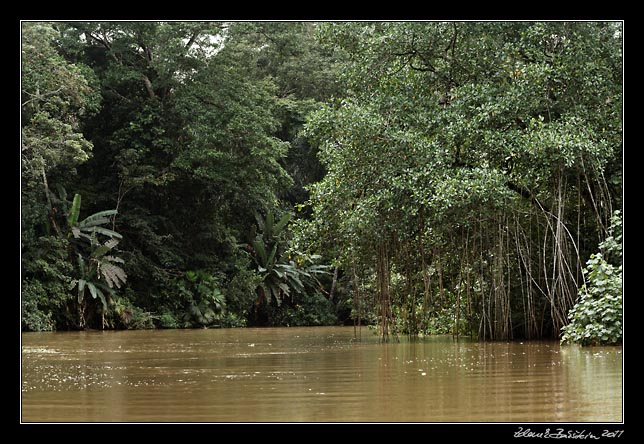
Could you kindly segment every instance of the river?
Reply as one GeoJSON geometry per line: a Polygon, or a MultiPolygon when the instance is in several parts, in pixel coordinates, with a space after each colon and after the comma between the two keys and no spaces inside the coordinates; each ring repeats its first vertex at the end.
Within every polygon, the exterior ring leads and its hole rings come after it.
{"type": "Polygon", "coordinates": [[[365,327],[356,341],[353,327],[304,327],[300,328],[161,330],[37,333],[22,333],[22,365],[21,418],[23,422],[522,422],[622,422],[622,348],[561,346],[556,342],[507,342],[486,343],[441,336],[381,344],[365,327]]]}

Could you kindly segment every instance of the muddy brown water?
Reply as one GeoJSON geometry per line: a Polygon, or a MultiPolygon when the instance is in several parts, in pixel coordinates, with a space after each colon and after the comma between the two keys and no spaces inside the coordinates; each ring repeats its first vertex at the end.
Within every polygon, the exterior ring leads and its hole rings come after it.
{"type": "Polygon", "coordinates": [[[443,336],[381,344],[365,327],[356,341],[353,327],[307,327],[299,328],[169,330],[42,333],[22,333],[21,398],[21,418],[23,422],[573,422],[622,422],[622,348],[561,346],[556,342],[510,342],[483,343],[443,336]]]}

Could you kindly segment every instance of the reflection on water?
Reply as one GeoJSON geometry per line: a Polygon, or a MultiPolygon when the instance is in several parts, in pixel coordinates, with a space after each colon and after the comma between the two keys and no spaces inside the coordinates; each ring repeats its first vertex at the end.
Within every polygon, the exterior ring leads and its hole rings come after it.
{"type": "Polygon", "coordinates": [[[305,328],[174,330],[102,332],[30,333],[22,334],[22,421],[27,422],[273,422],[341,422],[622,422],[622,347],[560,347],[557,342],[483,343],[440,337],[383,344],[364,330],[361,341],[355,341],[353,327],[311,327],[305,328]]]}

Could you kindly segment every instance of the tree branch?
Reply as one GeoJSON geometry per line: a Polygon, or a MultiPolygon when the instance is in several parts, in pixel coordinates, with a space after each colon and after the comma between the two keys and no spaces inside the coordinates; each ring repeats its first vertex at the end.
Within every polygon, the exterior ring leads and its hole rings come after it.
{"type": "Polygon", "coordinates": [[[539,201],[530,191],[510,181],[507,181],[506,184],[508,188],[517,193],[526,199],[531,201],[534,205],[538,207],[539,209],[544,210],[548,213],[552,214],[551,210],[546,206],[539,201]]]}
{"type": "Polygon", "coordinates": [[[155,98],[156,96],[155,92],[154,92],[152,84],[150,80],[145,74],[141,74],[141,78],[143,81],[147,92],[149,97],[151,98],[155,98]]]}
{"type": "Polygon", "coordinates": [[[199,31],[198,31],[193,32],[193,33],[188,41],[185,46],[185,49],[187,52],[194,43],[199,35],[199,31]]]}

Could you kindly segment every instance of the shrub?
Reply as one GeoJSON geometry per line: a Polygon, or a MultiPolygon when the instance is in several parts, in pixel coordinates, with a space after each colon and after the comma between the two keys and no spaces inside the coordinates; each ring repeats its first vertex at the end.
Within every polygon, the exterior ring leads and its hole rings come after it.
{"type": "Polygon", "coordinates": [[[73,296],[68,287],[72,279],[73,268],[67,259],[67,253],[68,243],[66,239],[62,239],[52,236],[44,236],[37,239],[31,249],[23,257],[21,298],[22,308],[22,329],[29,331],[48,331],[67,328],[74,325],[73,315],[66,308],[70,301],[73,301],[73,296]]]}
{"type": "Polygon", "coordinates": [[[612,219],[609,237],[599,245],[603,253],[592,254],[584,270],[587,282],[580,290],[580,298],[576,305],[571,309],[568,316],[570,323],[562,329],[563,334],[561,339],[561,343],[578,343],[585,346],[594,345],[617,344],[621,343],[623,334],[622,323],[623,312],[622,303],[622,248],[621,217],[617,211],[612,219]],[[615,263],[621,264],[616,267],[615,263]]]}
{"type": "Polygon", "coordinates": [[[270,306],[268,309],[272,312],[270,317],[273,326],[313,326],[338,325],[338,319],[335,313],[334,305],[323,295],[318,292],[312,292],[299,295],[291,301],[289,300],[279,306],[270,306]]]}
{"type": "Polygon", "coordinates": [[[40,309],[37,301],[46,299],[46,293],[41,283],[37,281],[32,282],[28,281],[23,281],[22,290],[22,331],[53,331],[55,326],[50,312],[46,312],[40,309]]]}
{"type": "Polygon", "coordinates": [[[158,317],[158,323],[160,328],[164,328],[171,329],[180,328],[180,323],[176,316],[172,313],[168,311],[163,311],[158,317]]]}

